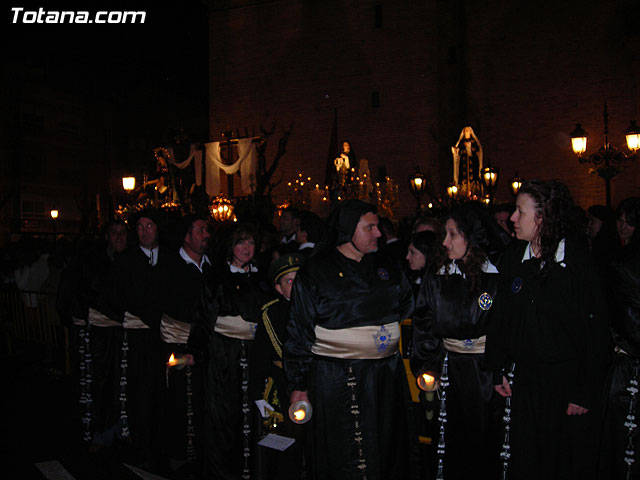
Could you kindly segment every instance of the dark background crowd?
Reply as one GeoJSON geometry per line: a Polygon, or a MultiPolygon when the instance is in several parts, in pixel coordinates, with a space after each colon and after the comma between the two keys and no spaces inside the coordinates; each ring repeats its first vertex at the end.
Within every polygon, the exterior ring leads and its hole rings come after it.
{"type": "MultiPolygon", "coordinates": [[[[292,253],[303,260],[322,244],[325,221],[313,213],[291,209],[282,210],[272,225],[248,221],[218,224],[194,217],[143,211],[127,223],[112,221],[92,238],[23,238],[0,250],[0,271],[2,276],[3,312],[2,333],[8,347],[4,356],[11,393],[5,400],[18,414],[10,416],[9,430],[17,433],[5,442],[16,453],[11,465],[33,475],[33,467],[18,466],[24,457],[35,463],[37,453],[25,454],[30,447],[73,458],[77,471],[92,472],[97,464],[107,479],[121,460],[171,478],[188,478],[227,467],[224,459],[211,459],[211,466],[193,460],[209,448],[200,441],[176,441],[176,450],[155,444],[179,435],[188,427],[180,422],[164,430],[145,432],[146,445],[123,441],[119,412],[105,407],[109,421],[95,413],[91,427],[87,425],[87,404],[78,403],[83,394],[80,380],[82,339],[77,298],[88,295],[90,304],[108,317],[120,319],[134,313],[130,305],[140,300],[144,304],[136,316],[154,329],[168,318],[173,322],[184,313],[193,333],[196,324],[204,330],[210,328],[203,317],[213,312],[226,318],[240,317],[260,324],[262,307],[282,292],[274,288],[273,263],[292,253]],[[145,245],[140,229],[140,218],[151,218],[157,229],[156,242],[149,242],[148,251],[169,252],[174,263],[168,262],[162,274],[150,279],[142,274],[141,279],[149,284],[141,286],[133,281],[137,275],[133,253],[145,245]],[[175,261],[179,251],[196,252],[195,264],[203,276],[182,273],[175,261]],[[54,333],[29,333],[17,324],[38,324],[45,316],[46,329],[54,333]],[[124,300],[123,284],[140,298],[124,300]],[[203,222],[199,243],[195,240],[197,222],[203,222]],[[60,439],[67,447],[52,447],[60,439]],[[38,387],[29,391],[31,378],[38,387]],[[44,392],[49,398],[32,398],[44,392]],[[206,284],[217,285],[207,293],[206,284]],[[179,303],[188,297],[187,307],[179,303]],[[175,314],[164,317],[173,307],[175,314]]],[[[602,283],[607,286],[608,266],[640,248],[640,197],[624,199],[614,211],[602,205],[591,206],[585,210],[575,206],[570,210],[579,240],[590,253],[602,283]]],[[[434,273],[446,234],[445,215],[457,205],[427,211],[397,223],[380,216],[380,253],[392,257],[400,263],[417,297],[425,276],[434,273]]],[[[250,372],[240,371],[238,379],[222,375],[217,367],[211,371],[198,371],[199,355],[208,349],[190,342],[153,339],[159,345],[169,346],[162,353],[154,348],[145,353],[168,361],[168,353],[184,353],[188,367],[193,366],[193,385],[189,395],[218,399],[219,391],[209,390],[199,379],[214,378],[224,389],[250,382],[249,392],[234,392],[236,404],[253,404],[253,399],[248,397],[262,388],[249,378],[250,372]]],[[[495,241],[489,242],[486,255],[500,269],[500,257],[515,239],[511,218],[516,204],[503,204],[490,207],[470,201],[484,218],[492,219],[490,230],[495,241]]],[[[253,447],[247,447],[248,438],[230,437],[242,451],[251,448],[252,457],[250,464],[241,454],[230,468],[230,479],[250,471],[262,471],[263,479],[269,477],[269,461],[254,452],[253,447]]],[[[422,392],[414,406],[419,433],[437,438],[435,408],[422,392]]],[[[161,386],[165,379],[168,391],[162,392],[150,388],[156,399],[147,396],[138,400],[162,403],[184,401],[171,399],[170,370],[159,360],[160,368],[143,372],[161,386]]],[[[207,411],[206,401],[195,400],[190,405],[201,424],[194,426],[196,437],[211,426],[206,419],[218,419],[238,412],[207,411]]],[[[217,349],[241,365],[248,357],[249,344],[243,339],[215,345],[217,349]]],[[[113,396],[115,406],[123,389],[117,377],[100,386],[102,395],[113,396]]],[[[404,357],[411,357],[411,329],[403,329],[404,357]]],[[[435,445],[421,445],[427,465],[435,462],[435,445]]],[[[152,421],[169,423],[177,421],[159,407],[152,421]]],[[[106,360],[102,367],[117,376],[120,360],[106,360]]],[[[267,432],[264,425],[254,430],[257,421],[244,415],[243,422],[255,431],[267,432]]],[[[129,344],[133,350],[141,330],[130,329],[129,344]]],[[[129,411],[130,429],[135,432],[141,420],[129,411]]],[[[305,464],[296,465],[295,473],[279,474],[304,476],[305,464]]],[[[103,353],[121,351],[121,344],[106,347],[103,353]]],[[[93,377],[94,387],[104,379],[93,377]]],[[[129,368],[134,361],[129,350],[129,368]]],[[[220,442],[219,437],[203,441],[220,442]]],[[[131,408],[137,399],[129,398],[131,408]]]]}

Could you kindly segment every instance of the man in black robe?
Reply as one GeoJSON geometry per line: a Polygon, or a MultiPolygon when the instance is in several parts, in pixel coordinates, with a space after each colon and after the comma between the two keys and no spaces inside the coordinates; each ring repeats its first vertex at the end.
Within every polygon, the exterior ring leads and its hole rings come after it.
{"type": "Polygon", "coordinates": [[[161,311],[159,299],[165,286],[160,285],[161,271],[168,259],[159,244],[160,213],[154,210],[143,210],[134,218],[139,244],[129,249],[114,262],[112,273],[112,308],[123,320],[123,359],[121,377],[121,416],[122,428],[121,437],[132,439],[134,459],[130,460],[145,468],[152,465],[153,452],[157,447],[157,392],[164,370],[157,366],[159,338],[158,334],[161,311]]]}
{"type": "Polygon", "coordinates": [[[162,271],[167,288],[162,297],[163,312],[160,323],[161,353],[161,366],[165,365],[174,356],[175,366],[170,363],[162,389],[162,407],[161,424],[163,452],[173,470],[200,469],[197,465],[202,455],[202,429],[203,365],[206,360],[207,331],[213,327],[213,318],[209,329],[193,324],[195,309],[203,284],[211,273],[211,263],[206,254],[210,238],[207,220],[192,215],[183,218],[184,243],[176,254],[170,255],[169,266],[162,271]]]}
{"type": "Polygon", "coordinates": [[[127,226],[123,221],[112,220],[108,225],[106,231],[106,246],[103,241],[82,252],[65,273],[65,282],[71,285],[60,288],[69,290],[68,312],[73,324],[74,339],[78,341],[80,388],[81,415],[84,426],[84,440],[92,443],[90,451],[98,451],[103,447],[111,445],[119,419],[120,409],[119,401],[120,361],[122,330],[122,318],[111,309],[108,301],[109,285],[109,271],[114,261],[120,256],[127,246],[127,226]]]}
{"type": "Polygon", "coordinates": [[[291,316],[287,328],[288,337],[284,345],[284,364],[291,394],[291,404],[305,399],[313,405],[313,416],[309,423],[315,457],[311,461],[312,479],[396,479],[409,477],[410,436],[407,407],[409,394],[405,371],[398,347],[400,332],[399,322],[409,316],[414,308],[411,288],[405,276],[393,261],[377,254],[377,239],[381,236],[375,207],[359,200],[346,200],[333,212],[328,222],[328,234],[318,251],[308,259],[299,272],[293,287],[291,316]]]}

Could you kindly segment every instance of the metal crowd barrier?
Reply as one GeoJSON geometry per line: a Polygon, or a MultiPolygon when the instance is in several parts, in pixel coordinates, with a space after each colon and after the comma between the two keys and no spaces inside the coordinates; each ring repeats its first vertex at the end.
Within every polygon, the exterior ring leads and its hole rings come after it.
{"type": "Polygon", "coordinates": [[[50,346],[56,348],[63,348],[65,352],[65,358],[68,358],[68,336],[56,310],[56,294],[31,291],[24,291],[13,289],[0,289],[0,331],[5,338],[6,346],[5,353],[10,356],[14,354],[17,342],[24,342],[50,346]]]}

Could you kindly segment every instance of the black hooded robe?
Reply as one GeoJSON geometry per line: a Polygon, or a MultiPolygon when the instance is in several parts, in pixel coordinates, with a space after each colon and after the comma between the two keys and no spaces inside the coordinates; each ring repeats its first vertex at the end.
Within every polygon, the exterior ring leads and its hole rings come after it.
{"type": "Polygon", "coordinates": [[[411,288],[404,274],[390,261],[377,254],[366,254],[360,262],[348,259],[334,248],[311,257],[298,273],[292,291],[292,313],[287,328],[288,336],[284,348],[285,370],[291,389],[308,392],[314,415],[308,424],[314,446],[310,469],[315,479],[406,479],[409,471],[410,438],[408,416],[409,393],[400,351],[382,359],[345,359],[314,355],[311,350],[315,337],[314,327],[336,329],[387,324],[407,318],[413,310],[413,298],[411,288]]]}

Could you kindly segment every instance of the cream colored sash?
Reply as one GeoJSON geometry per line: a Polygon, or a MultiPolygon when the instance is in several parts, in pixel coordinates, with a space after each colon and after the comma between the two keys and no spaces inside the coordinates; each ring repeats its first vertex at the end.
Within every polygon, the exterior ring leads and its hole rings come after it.
{"type": "Polygon", "coordinates": [[[394,322],[386,325],[355,327],[335,330],[324,328],[320,326],[315,327],[316,340],[311,349],[314,354],[329,357],[349,359],[377,359],[387,357],[397,353],[400,336],[400,323],[394,322]]]}
{"type": "Polygon", "coordinates": [[[182,344],[187,344],[190,332],[191,324],[186,322],[178,321],[163,313],[161,320],[160,327],[160,334],[161,338],[165,343],[182,344]]]}
{"type": "Polygon", "coordinates": [[[125,312],[124,316],[123,327],[126,329],[148,329],[149,327],[138,317],[129,313],[130,312],[125,312]]]}
{"type": "Polygon", "coordinates": [[[72,321],[73,325],[78,326],[85,326],[87,325],[87,321],[83,319],[75,317],[72,317],[72,321]]]}
{"type": "Polygon", "coordinates": [[[486,334],[478,338],[462,340],[447,338],[443,338],[443,343],[446,350],[457,353],[470,354],[480,354],[485,352],[486,334]]]}
{"type": "Polygon", "coordinates": [[[122,324],[118,322],[111,319],[105,315],[95,309],[89,308],[88,317],[88,323],[93,326],[102,327],[122,327],[122,324]]]}
{"type": "Polygon", "coordinates": [[[241,316],[227,316],[225,317],[218,317],[215,326],[215,331],[220,334],[228,337],[243,340],[254,340],[257,326],[257,323],[245,321],[241,316]]]}

